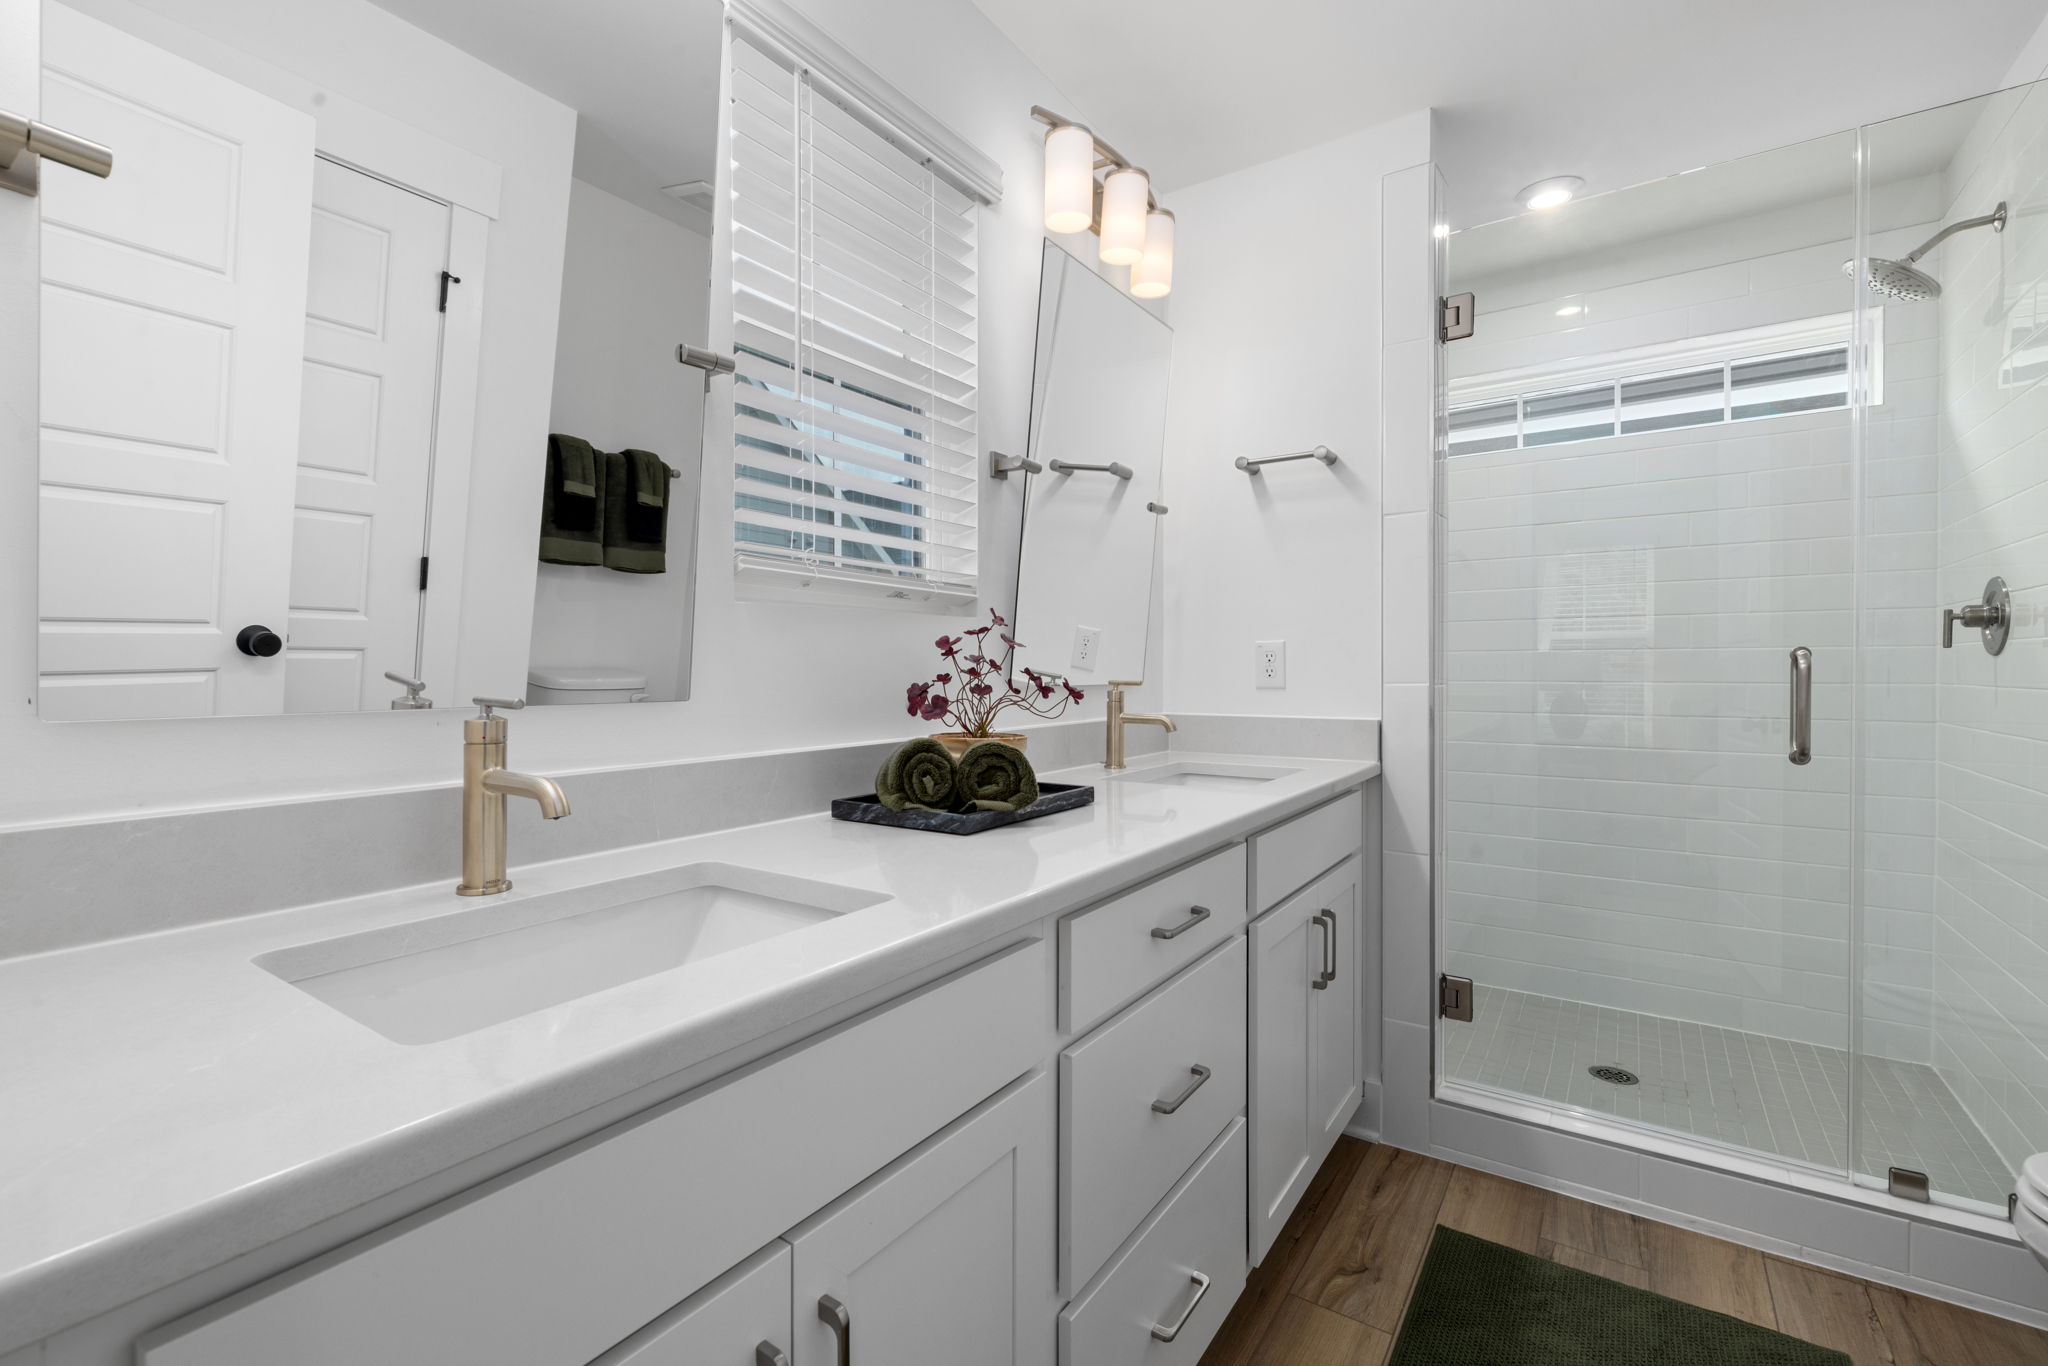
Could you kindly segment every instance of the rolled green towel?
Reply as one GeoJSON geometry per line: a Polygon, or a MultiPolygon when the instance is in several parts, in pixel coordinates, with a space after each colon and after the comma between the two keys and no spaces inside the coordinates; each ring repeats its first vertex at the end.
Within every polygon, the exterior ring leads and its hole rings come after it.
{"type": "Polygon", "coordinates": [[[950,752],[936,739],[924,737],[905,744],[888,758],[876,775],[875,786],[878,800],[892,811],[919,809],[945,812],[959,809],[962,799],[957,784],[957,769],[950,752]]]}
{"type": "Polygon", "coordinates": [[[1033,768],[1022,750],[1003,742],[986,740],[969,746],[958,762],[959,809],[1013,812],[1027,808],[1040,797],[1040,788],[1033,768]]]}

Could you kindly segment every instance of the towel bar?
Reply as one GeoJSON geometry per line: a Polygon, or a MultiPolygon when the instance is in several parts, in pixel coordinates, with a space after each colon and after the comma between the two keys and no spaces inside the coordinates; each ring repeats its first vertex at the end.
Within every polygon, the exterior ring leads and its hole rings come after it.
{"type": "Polygon", "coordinates": [[[1129,466],[1116,462],[1105,464],[1081,464],[1066,462],[1055,459],[1047,462],[1047,468],[1057,473],[1090,472],[1106,472],[1121,480],[1130,480],[1135,473],[1129,466]]]}
{"type": "Polygon", "coordinates": [[[1338,456],[1326,446],[1318,445],[1310,450],[1256,459],[1238,457],[1234,462],[1235,468],[1255,477],[1260,474],[1260,467],[1269,464],[1308,459],[1314,459],[1328,466],[1332,466],[1338,462],[1338,456]]]}
{"type": "Polygon", "coordinates": [[[1007,479],[1011,472],[1021,470],[1033,474],[1042,472],[1044,467],[1041,463],[1024,456],[1009,455],[1001,452],[990,450],[991,476],[998,479],[1007,479]]]}

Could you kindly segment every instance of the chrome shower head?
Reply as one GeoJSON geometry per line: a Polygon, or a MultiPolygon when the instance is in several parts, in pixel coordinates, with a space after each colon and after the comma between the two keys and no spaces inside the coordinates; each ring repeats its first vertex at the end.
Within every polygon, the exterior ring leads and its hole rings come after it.
{"type": "Polygon", "coordinates": [[[1915,302],[1938,297],[1943,287],[1934,277],[1906,262],[1871,257],[1867,263],[1866,283],[1873,292],[1905,302],[1915,302]]]}
{"type": "MultiPolygon", "coordinates": [[[[1916,266],[1916,262],[1929,251],[1958,232],[1989,225],[1998,233],[2004,230],[2008,215],[2007,203],[2001,201],[1992,213],[1948,225],[1900,261],[1870,257],[1867,262],[1866,283],[1873,292],[1905,302],[1916,302],[1938,297],[1943,289],[1939,281],[1916,266]]],[[[1844,272],[1852,276],[1856,273],[1854,261],[1844,262],[1844,272]]]]}

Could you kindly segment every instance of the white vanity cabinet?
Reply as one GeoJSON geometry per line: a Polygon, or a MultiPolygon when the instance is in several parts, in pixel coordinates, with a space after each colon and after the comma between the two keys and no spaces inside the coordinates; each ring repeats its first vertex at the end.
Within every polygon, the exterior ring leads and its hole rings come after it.
{"type": "Polygon", "coordinates": [[[791,1262],[789,1245],[779,1240],[595,1360],[590,1366],[788,1366],[791,1335],[791,1262]]]}
{"type": "Polygon", "coordinates": [[[1042,1366],[1050,1359],[1052,1335],[1053,1085],[1047,1074],[1035,1072],[788,1234],[793,1253],[794,1366],[1042,1366]]]}
{"type": "Polygon", "coordinates": [[[1252,923],[1248,932],[1250,957],[1250,1087],[1251,1260],[1261,1261],[1360,1102],[1362,1029],[1356,936],[1361,922],[1361,861],[1355,854],[1252,923]]]}

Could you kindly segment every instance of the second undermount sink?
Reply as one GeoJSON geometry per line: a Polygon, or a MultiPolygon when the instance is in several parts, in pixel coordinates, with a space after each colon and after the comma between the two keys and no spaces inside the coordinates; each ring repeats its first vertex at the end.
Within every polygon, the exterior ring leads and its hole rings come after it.
{"type": "Polygon", "coordinates": [[[1246,788],[1298,773],[1298,769],[1267,766],[1196,762],[1174,762],[1157,767],[1131,771],[1120,775],[1119,781],[1167,786],[1231,790],[1246,788]]]}
{"type": "Polygon", "coordinates": [[[397,1043],[416,1044],[438,1042],[811,926],[888,899],[878,893],[735,866],[709,863],[688,865],[587,887],[491,903],[451,914],[267,953],[254,960],[258,966],[397,1043]]]}

